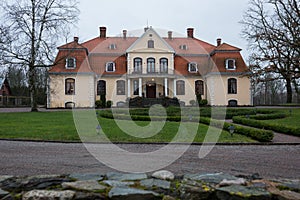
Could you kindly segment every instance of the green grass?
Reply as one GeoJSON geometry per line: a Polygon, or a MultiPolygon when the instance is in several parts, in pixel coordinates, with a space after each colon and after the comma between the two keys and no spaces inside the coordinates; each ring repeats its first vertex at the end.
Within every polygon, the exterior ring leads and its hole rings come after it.
{"type": "Polygon", "coordinates": [[[284,113],[288,116],[287,117],[282,119],[268,120],[263,120],[271,124],[278,124],[282,125],[291,126],[297,128],[299,128],[300,126],[300,108],[295,108],[289,109],[285,108],[283,109],[276,109],[277,112],[284,113]],[[290,110],[292,111],[290,114],[290,110]]]}
{"type": "MultiPolygon", "coordinates": [[[[63,111],[61,112],[50,112],[28,113],[0,113],[0,138],[5,139],[24,139],[50,141],[81,141],[76,130],[73,119],[72,112],[68,111],[63,111]]],[[[175,122],[167,122],[161,131],[157,134],[151,137],[143,139],[130,136],[121,130],[112,119],[99,118],[102,129],[110,140],[116,142],[170,142],[178,131],[179,123],[175,122]]],[[[226,131],[222,131],[218,142],[257,142],[249,138],[241,135],[235,134],[232,136],[226,131]]],[[[201,124],[196,124],[196,125],[198,129],[194,142],[202,142],[207,132],[208,126],[201,124]]],[[[190,134],[192,128],[195,124],[187,123],[183,123],[186,133],[182,134],[190,134]]],[[[140,126],[145,127],[150,123],[148,122],[135,122],[140,126]]],[[[210,136],[221,130],[214,128],[212,128],[213,132],[210,136]]],[[[178,141],[185,142],[185,137],[181,137],[178,141]]],[[[96,134],[96,130],[95,132],[89,134],[96,134]]],[[[152,122],[155,124],[160,122],[152,122]]]]}

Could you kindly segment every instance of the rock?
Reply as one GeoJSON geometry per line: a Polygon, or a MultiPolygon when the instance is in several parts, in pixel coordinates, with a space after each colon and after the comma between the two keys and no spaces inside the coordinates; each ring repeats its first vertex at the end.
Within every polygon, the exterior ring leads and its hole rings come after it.
{"type": "Polygon", "coordinates": [[[246,185],[247,183],[247,181],[243,178],[239,178],[235,180],[229,180],[225,179],[220,182],[219,184],[222,188],[222,186],[237,185],[246,185]]]}
{"type": "Polygon", "coordinates": [[[87,180],[89,181],[84,181],[68,182],[62,183],[62,187],[65,189],[72,189],[79,190],[92,191],[105,190],[106,188],[106,187],[101,185],[95,180],[87,180]]]}
{"type": "Polygon", "coordinates": [[[0,183],[10,178],[13,178],[13,176],[0,176],[0,183]]]}
{"type": "Polygon", "coordinates": [[[276,199],[283,200],[300,200],[300,193],[295,192],[286,190],[280,191],[279,190],[275,192],[272,192],[273,196],[275,196],[278,198],[276,199]]]}
{"type": "Polygon", "coordinates": [[[2,198],[8,195],[10,193],[1,189],[0,190],[0,198],[2,198]]]}
{"type": "Polygon", "coordinates": [[[74,200],[102,200],[107,199],[106,197],[100,194],[96,193],[88,193],[80,192],[76,192],[74,200]]]}
{"type": "Polygon", "coordinates": [[[154,192],[150,191],[143,190],[130,188],[124,187],[115,187],[111,189],[108,195],[112,200],[125,200],[123,199],[130,200],[141,200],[139,199],[148,200],[156,200],[161,199],[160,195],[154,192]]]}
{"type": "Polygon", "coordinates": [[[33,190],[24,194],[22,199],[25,200],[46,200],[44,199],[51,200],[58,200],[56,199],[63,200],[70,200],[74,198],[76,192],[68,190],[63,191],[59,191],[41,190],[33,190]]]}
{"type": "Polygon", "coordinates": [[[17,193],[23,191],[29,191],[35,189],[45,189],[50,187],[59,185],[63,182],[67,182],[70,181],[70,178],[58,175],[47,175],[43,176],[22,177],[17,178],[17,177],[10,178],[5,180],[0,183],[0,188],[10,192],[14,192],[17,193]]]}
{"type": "Polygon", "coordinates": [[[209,174],[188,174],[184,176],[184,179],[188,179],[192,180],[206,182],[204,183],[214,184],[216,185],[223,181],[224,179],[229,180],[237,180],[238,178],[234,176],[228,174],[220,173],[213,173],[209,174]]]}
{"type": "Polygon", "coordinates": [[[168,195],[165,195],[162,200],[175,200],[177,199],[173,197],[168,195]]]}
{"type": "Polygon", "coordinates": [[[249,187],[238,185],[232,185],[230,186],[219,188],[216,189],[217,193],[216,194],[219,199],[222,200],[232,199],[239,200],[249,199],[254,200],[271,200],[272,197],[270,193],[264,189],[260,188],[249,187]]]}
{"type": "Polygon", "coordinates": [[[194,185],[181,184],[180,189],[179,187],[180,195],[180,199],[185,200],[201,200],[214,199],[213,196],[214,189],[211,188],[205,185],[198,186],[194,185]]]}
{"type": "Polygon", "coordinates": [[[74,173],[76,174],[70,174],[69,177],[80,181],[88,180],[92,180],[101,181],[104,179],[104,175],[103,174],[93,173],[82,174],[78,174],[74,173]]]}
{"type": "Polygon", "coordinates": [[[164,189],[170,189],[171,183],[168,181],[156,179],[147,179],[143,180],[139,183],[143,186],[147,188],[151,188],[150,189],[153,187],[156,187],[164,189]]]}
{"type": "Polygon", "coordinates": [[[112,187],[115,187],[128,186],[134,185],[135,183],[131,181],[121,182],[123,181],[108,180],[104,180],[106,181],[101,182],[112,187]]]}
{"type": "Polygon", "coordinates": [[[124,174],[115,172],[111,172],[106,174],[108,180],[127,181],[126,180],[128,181],[139,180],[147,179],[147,175],[143,173],[141,174],[133,174],[135,173],[129,174],[124,174]]]}
{"type": "Polygon", "coordinates": [[[154,178],[165,180],[174,180],[175,177],[173,173],[169,171],[165,170],[161,170],[161,171],[154,172],[152,175],[153,179],[154,178]]]}

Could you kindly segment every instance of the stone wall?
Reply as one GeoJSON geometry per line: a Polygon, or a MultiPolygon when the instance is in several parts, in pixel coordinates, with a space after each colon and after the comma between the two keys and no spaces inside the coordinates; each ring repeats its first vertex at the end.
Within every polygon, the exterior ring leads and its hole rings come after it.
{"type": "Polygon", "coordinates": [[[128,174],[112,172],[105,174],[81,174],[59,175],[52,175],[25,177],[0,176],[0,199],[7,200],[13,199],[34,200],[57,199],[66,200],[77,199],[75,200],[86,199],[109,199],[118,200],[124,199],[128,200],[151,199],[176,200],[174,199],[193,200],[209,200],[213,199],[218,200],[240,200],[244,199],[251,200],[295,200],[300,199],[300,180],[267,180],[263,179],[257,174],[246,176],[233,176],[229,174],[220,173],[200,174],[188,174],[181,176],[176,176],[172,173],[168,171],[159,171],[152,174],[128,174]]]}

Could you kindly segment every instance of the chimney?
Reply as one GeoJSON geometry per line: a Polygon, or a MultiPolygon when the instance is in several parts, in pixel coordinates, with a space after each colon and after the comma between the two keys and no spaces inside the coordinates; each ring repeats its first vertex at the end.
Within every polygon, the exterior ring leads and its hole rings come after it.
{"type": "Polygon", "coordinates": [[[101,27],[99,28],[100,30],[100,38],[106,38],[106,27],[101,27]]]}
{"type": "Polygon", "coordinates": [[[172,31],[168,31],[168,39],[172,39],[172,31]]]}
{"type": "Polygon", "coordinates": [[[79,37],[74,37],[74,42],[78,43],[79,41],[79,37]]]}
{"type": "Polygon", "coordinates": [[[123,39],[126,39],[127,37],[127,30],[123,30],[123,39]]]}
{"type": "Polygon", "coordinates": [[[187,31],[187,37],[190,38],[194,38],[194,28],[188,28],[187,31]]]}
{"type": "Polygon", "coordinates": [[[217,40],[217,46],[220,46],[222,41],[221,37],[220,39],[219,37],[217,40]]]}

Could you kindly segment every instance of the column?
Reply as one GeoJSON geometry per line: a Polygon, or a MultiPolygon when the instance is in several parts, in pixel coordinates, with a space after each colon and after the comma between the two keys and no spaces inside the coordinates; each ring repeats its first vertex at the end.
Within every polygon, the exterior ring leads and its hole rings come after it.
{"type": "Polygon", "coordinates": [[[176,86],[176,79],[174,79],[173,85],[174,83],[173,88],[173,92],[175,98],[177,96],[176,91],[177,87],[176,86]]]}
{"type": "Polygon", "coordinates": [[[128,79],[128,85],[127,87],[128,95],[127,95],[130,99],[131,95],[131,81],[132,80],[128,79]]]}
{"type": "Polygon", "coordinates": [[[164,88],[165,86],[164,90],[165,88],[164,94],[165,92],[165,96],[168,96],[168,78],[165,78],[164,83],[164,88]]]}
{"type": "Polygon", "coordinates": [[[142,78],[139,78],[139,97],[142,97],[142,90],[143,92],[142,85],[142,78]]]}

